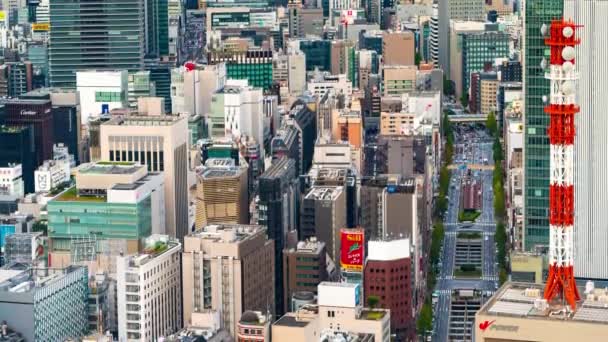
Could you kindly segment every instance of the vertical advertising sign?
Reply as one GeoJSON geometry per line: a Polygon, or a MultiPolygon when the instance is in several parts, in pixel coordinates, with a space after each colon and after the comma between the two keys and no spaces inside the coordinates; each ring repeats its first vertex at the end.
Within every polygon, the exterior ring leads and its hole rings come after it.
{"type": "Polygon", "coordinates": [[[340,263],[343,271],[352,272],[363,272],[364,256],[364,231],[361,229],[341,229],[341,257],[340,263]]]}

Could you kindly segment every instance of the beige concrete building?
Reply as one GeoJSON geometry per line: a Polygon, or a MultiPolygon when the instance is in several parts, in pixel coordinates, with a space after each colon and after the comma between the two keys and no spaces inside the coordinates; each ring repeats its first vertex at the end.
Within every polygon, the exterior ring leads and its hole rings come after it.
{"type": "Polygon", "coordinates": [[[386,31],[383,33],[382,48],[382,54],[384,65],[415,65],[415,41],[413,32],[409,31],[386,31]]]}
{"type": "Polygon", "coordinates": [[[498,80],[482,79],[481,82],[480,92],[481,112],[483,114],[488,114],[497,111],[497,97],[498,87],[500,82],[498,80]]]}
{"type": "Polygon", "coordinates": [[[319,340],[322,332],[333,329],[338,329],[343,332],[354,333],[372,334],[375,342],[390,342],[390,311],[383,309],[369,309],[363,307],[360,284],[323,282],[319,285],[318,305],[306,305],[296,312],[288,313],[276,321],[272,326],[272,334],[273,340],[295,342],[307,342],[319,340]]]}
{"type": "Polygon", "coordinates": [[[234,160],[228,159],[211,159],[207,161],[206,166],[200,169],[197,175],[196,196],[196,207],[195,228],[198,230],[209,224],[229,223],[232,224],[245,224],[249,223],[249,204],[248,187],[247,168],[234,166],[234,160]]]}
{"type": "Polygon", "coordinates": [[[385,65],[382,69],[384,84],[384,96],[390,96],[397,95],[399,96],[404,93],[409,92],[415,89],[417,69],[416,66],[407,66],[397,65],[389,66],[385,65]]]}
{"type": "Polygon", "coordinates": [[[552,313],[560,307],[551,307],[541,298],[544,288],[542,284],[520,283],[506,283],[498,291],[477,313],[475,317],[475,342],[503,342],[532,341],[569,342],[576,341],[595,342],[606,341],[608,334],[608,303],[605,289],[594,289],[588,292],[587,297],[579,303],[576,311],[568,316],[558,313],[552,313]]]}
{"type": "Polygon", "coordinates": [[[188,185],[187,181],[188,161],[188,121],[186,117],[168,116],[147,117],[139,116],[126,116],[112,119],[102,124],[100,130],[101,160],[120,162],[124,161],[135,162],[147,165],[149,172],[162,172],[165,180],[165,211],[166,225],[165,230],[168,234],[181,240],[191,230],[188,226],[188,185]]]}
{"type": "Polygon", "coordinates": [[[184,237],[184,252],[182,256],[183,321],[189,321],[193,312],[197,310],[215,310],[220,312],[222,325],[235,337],[241,316],[246,310],[265,311],[274,308],[275,293],[274,288],[274,242],[267,239],[266,228],[254,225],[226,225],[207,225],[203,230],[184,237]]]}
{"type": "Polygon", "coordinates": [[[413,131],[414,125],[414,120],[416,115],[411,113],[397,112],[382,112],[380,120],[380,135],[411,135],[413,131]]]}
{"type": "Polygon", "coordinates": [[[538,254],[523,252],[515,252],[510,255],[511,269],[511,278],[513,281],[528,282],[533,282],[537,284],[541,284],[543,280],[543,269],[547,269],[546,262],[542,255],[538,254]]]}

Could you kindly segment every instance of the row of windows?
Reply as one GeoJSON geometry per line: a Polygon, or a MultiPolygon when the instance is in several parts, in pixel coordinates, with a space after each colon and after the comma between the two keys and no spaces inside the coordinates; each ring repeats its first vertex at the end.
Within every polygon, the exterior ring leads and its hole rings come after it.
{"type": "Polygon", "coordinates": [[[96,91],[95,94],[95,101],[98,102],[120,102],[124,101],[124,93],[122,92],[116,92],[100,91],[96,91]]]}

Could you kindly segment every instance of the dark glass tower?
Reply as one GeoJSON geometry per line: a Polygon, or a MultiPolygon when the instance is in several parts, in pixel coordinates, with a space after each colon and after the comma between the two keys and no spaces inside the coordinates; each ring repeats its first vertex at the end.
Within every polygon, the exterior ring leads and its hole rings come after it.
{"type": "Polygon", "coordinates": [[[8,126],[0,125],[0,167],[5,167],[10,163],[17,163],[22,165],[22,176],[24,183],[24,189],[25,193],[30,193],[35,191],[34,171],[37,167],[35,162],[36,158],[36,153],[33,126],[8,126]]]}
{"type": "Polygon", "coordinates": [[[298,200],[299,196],[296,172],[296,168],[294,160],[287,158],[282,158],[273,162],[272,166],[261,175],[259,179],[259,201],[258,205],[259,215],[259,219],[258,224],[267,226],[267,232],[269,239],[275,240],[275,293],[276,297],[275,306],[275,313],[279,318],[283,313],[284,309],[283,268],[283,260],[282,256],[283,250],[286,246],[286,239],[287,233],[296,229],[296,218],[299,212],[298,200]]]}

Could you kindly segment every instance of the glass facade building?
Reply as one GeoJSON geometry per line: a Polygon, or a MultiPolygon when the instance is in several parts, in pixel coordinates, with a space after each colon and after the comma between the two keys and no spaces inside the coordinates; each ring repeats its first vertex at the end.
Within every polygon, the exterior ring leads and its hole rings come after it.
{"type": "Polygon", "coordinates": [[[312,71],[317,68],[321,71],[331,71],[331,40],[300,40],[300,49],[306,57],[306,71],[312,71]]]}
{"type": "Polygon", "coordinates": [[[457,44],[461,44],[462,58],[462,87],[463,91],[468,91],[470,83],[470,74],[484,71],[488,65],[492,65],[496,58],[507,58],[509,55],[509,36],[506,32],[492,31],[460,34],[457,44]]]}
{"type": "Polygon", "coordinates": [[[271,88],[273,80],[273,75],[272,50],[249,50],[245,52],[211,52],[208,56],[208,60],[210,64],[216,64],[222,62],[226,62],[226,68],[227,78],[232,79],[244,79],[248,80],[248,84],[253,87],[265,89],[265,91],[271,88]]]}
{"type": "Polygon", "coordinates": [[[544,72],[540,66],[543,58],[548,57],[550,50],[545,44],[539,28],[544,24],[550,25],[551,20],[562,18],[563,8],[563,1],[545,0],[527,0],[525,4],[524,26],[525,32],[525,64],[524,94],[526,99],[525,103],[524,174],[525,203],[524,230],[524,250],[532,250],[537,246],[546,246],[549,242],[549,226],[548,215],[549,201],[550,151],[549,142],[546,132],[549,122],[549,117],[544,111],[543,96],[550,93],[549,82],[544,76],[544,72]]]}
{"type": "Polygon", "coordinates": [[[4,287],[0,288],[0,313],[11,313],[2,315],[8,326],[19,332],[22,336],[24,341],[65,341],[71,339],[78,340],[88,332],[87,316],[88,278],[88,272],[86,267],[76,266],[70,266],[66,268],[35,268],[20,272],[12,270],[0,270],[0,272],[15,272],[14,276],[4,276],[4,287]],[[20,291],[13,291],[12,287],[20,287],[20,291]]]}
{"type": "Polygon", "coordinates": [[[94,236],[98,239],[112,239],[141,240],[150,235],[152,227],[151,196],[147,196],[136,203],[107,203],[105,197],[82,197],[75,199],[76,188],[72,188],[55,200],[49,202],[47,207],[48,211],[48,236],[53,239],[53,248],[57,250],[70,250],[70,239],[74,237],[85,237],[94,236]]]}
{"type": "Polygon", "coordinates": [[[50,4],[50,23],[51,27],[49,47],[49,67],[50,85],[54,87],[75,88],[76,84],[76,71],[93,69],[98,70],[115,70],[119,69],[136,70],[142,68],[145,50],[144,33],[144,0],[116,0],[94,1],[68,0],[52,0],[50,4]]]}

